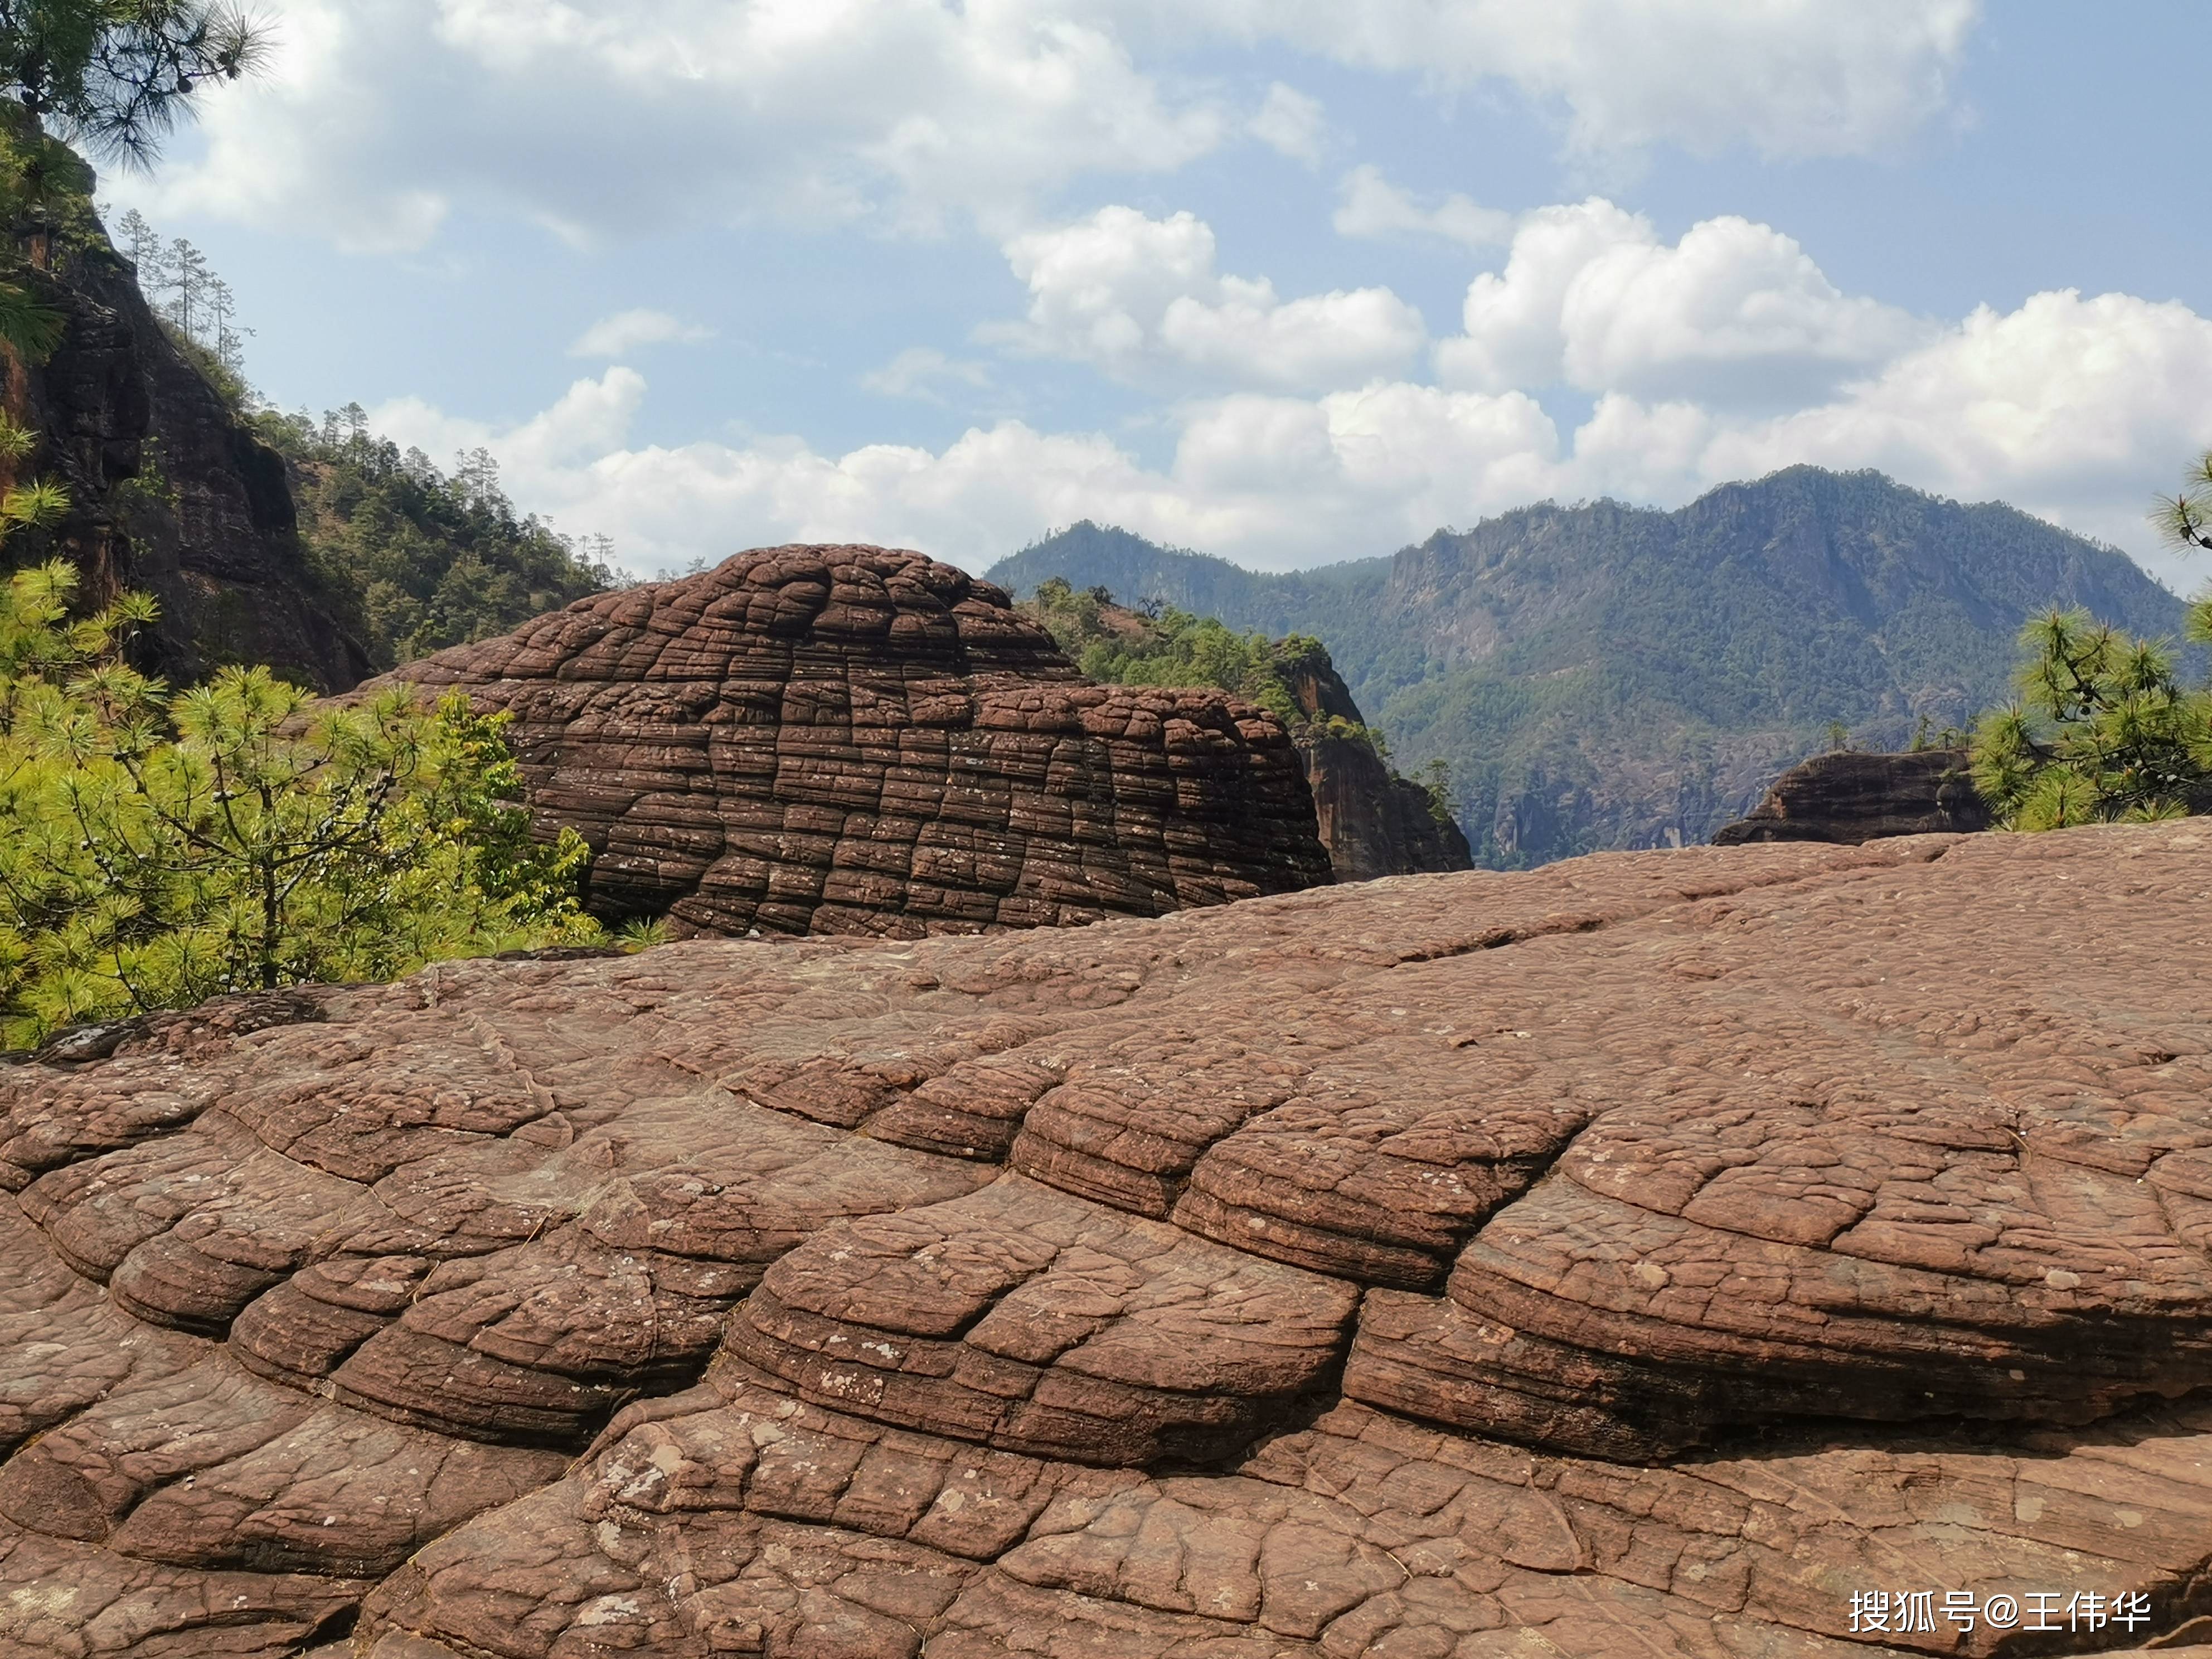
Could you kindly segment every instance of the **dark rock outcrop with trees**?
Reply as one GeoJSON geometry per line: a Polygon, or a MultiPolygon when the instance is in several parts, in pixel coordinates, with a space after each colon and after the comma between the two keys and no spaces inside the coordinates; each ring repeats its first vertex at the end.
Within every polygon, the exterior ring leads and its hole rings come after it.
{"type": "Polygon", "coordinates": [[[1063,579],[1043,580],[1021,607],[1048,628],[1065,652],[1094,678],[1122,684],[1215,685],[1251,699],[1282,718],[1292,735],[1313,795],[1320,834],[1338,881],[1471,867],[1468,842],[1451,816],[1441,768],[1419,781],[1399,775],[1382,733],[1366,723],[1321,641],[1304,635],[1270,641],[1259,635],[1239,635],[1213,618],[1156,605],[1142,611],[1119,605],[1104,587],[1078,591],[1063,579]]]}
{"type": "Polygon", "coordinates": [[[1841,750],[1813,757],[1781,775],[1751,812],[1714,833],[1711,844],[1723,846],[1764,841],[1809,841],[1854,844],[1881,837],[1911,834],[1978,831],[1990,827],[1991,813],[1972,785],[1968,750],[1946,747],[1891,754],[1841,750]]]}

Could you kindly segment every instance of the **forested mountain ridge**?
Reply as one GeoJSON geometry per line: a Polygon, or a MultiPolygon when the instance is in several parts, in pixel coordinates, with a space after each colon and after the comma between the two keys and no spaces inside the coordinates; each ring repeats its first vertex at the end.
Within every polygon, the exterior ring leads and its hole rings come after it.
{"type": "Polygon", "coordinates": [[[1774,774],[1846,732],[1860,746],[1904,747],[1919,732],[1958,725],[2007,695],[2019,626],[2049,605],[2079,605],[2138,635],[2179,633],[2182,604],[2122,555],[1999,503],[1965,506],[1901,486],[1879,474],[1795,467],[1753,482],[1723,486],[1674,513],[1600,503],[1532,506],[1377,558],[1288,575],[1261,574],[1083,525],[1000,562],[990,579],[1022,592],[1048,574],[1206,609],[1232,627],[1318,635],[1404,765],[1448,763],[1456,813],[1485,864],[1514,867],[1588,850],[1697,841],[1749,807],[1774,774]]]}
{"type": "Polygon", "coordinates": [[[197,679],[225,663],[260,662],[323,690],[350,686],[369,669],[365,650],[345,623],[343,601],[320,581],[301,543],[281,459],[260,443],[187,342],[173,338],[142,295],[131,264],[112,246],[91,205],[92,169],[30,124],[16,104],[0,100],[0,171],[11,181],[5,239],[17,253],[8,280],[52,319],[52,347],[9,368],[9,413],[33,434],[32,451],[9,466],[9,480],[50,479],[67,501],[55,522],[9,536],[3,564],[12,569],[63,556],[82,573],[84,598],[103,603],[127,587],[152,593],[161,612],[136,646],[143,665],[179,683],[197,679]],[[27,193],[20,181],[35,170],[39,188],[27,193]]]}

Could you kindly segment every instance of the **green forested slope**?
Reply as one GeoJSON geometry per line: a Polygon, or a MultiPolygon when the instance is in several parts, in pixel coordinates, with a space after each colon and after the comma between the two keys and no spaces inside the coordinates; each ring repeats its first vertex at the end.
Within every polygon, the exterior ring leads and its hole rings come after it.
{"type": "Polygon", "coordinates": [[[1906,489],[1874,472],[1838,474],[1802,467],[1717,489],[1673,514],[1606,503],[1528,507],[1377,559],[1288,575],[1263,575],[1082,525],[1000,562],[991,579],[1024,592],[1048,574],[1205,610],[1234,628],[1317,635],[1403,764],[1449,763],[1457,815],[1486,864],[1516,866],[1604,848],[1697,841],[1747,806],[1776,770],[1826,745],[1838,726],[1860,746],[1900,747],[2006,696],[2019,625],[2040,609],[2078,605],[2139,635],[2178,635],[2181,603],[2123,556],[1999,504],[1966,506],[1906,489]]]}
{"type": "Polygon", "coordinates": [[[288,414],[266,405],[246,379],[245,340],[253,331],[240,324],[232,294],[202,252],[182,238],[167,240],[134,210],[115,218],[116,241],[160,331],[253,437],[283,456],[301,545],[317,599],[364,650],[374,670],[387,669],[451,645],[493,636],[617,580],[605,539],[571,540],[535,515],[519,513],[500,487],[495,461],[482,448],[458,457],[451,471],[374,434],[358,403],[314,420],[304,410],[288,414]]]}
{"type": "Polygon", "coordinates": [[[483,450],[462,457],[453,472],[446,474],[417,450],[405,450],[369,432],[356,404],[314,423],[307,416],[264,411],[253,417],[257,434],[285,457],[305,550],[325,584],[342,599],[376,669],[387,669],[453,645],[497,635],[538,615],[607,587],[616,579],[604,540],[580,546],[532,515],[519,514],[499,485],[495,465],[483,450]]]}

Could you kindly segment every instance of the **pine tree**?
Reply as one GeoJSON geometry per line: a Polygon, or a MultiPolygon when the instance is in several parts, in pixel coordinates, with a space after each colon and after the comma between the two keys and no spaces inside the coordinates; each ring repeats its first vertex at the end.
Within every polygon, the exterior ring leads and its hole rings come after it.
{"type": "MultiPolygon", "coordinates": [[[[2138,821],[2212,811],[2212,686],[2189,690],[2179,679],[2172,655],[2159,643],[2139,641],[2076,610],[2052,612],[2029,623],[2022,634],[2021,701],[1982,717],[1972,744],[1973,781],[2003,826],[2037,830],[2098,822],[2138,821]]],[[[2212,594],[2192,605],[2191,637],[2212,645],[2212,594]]]]}
{"type": "Polygon", "coordinates": [[[255,73],[267,59],[269,33],[233,0],[9,0],[0,7],[0,94],[12,98],[41,124],[103,156],[140,166],[149,164],[179,116],[187,115],[210,84],[255,73]]]}
{"type": "Polygon", "coordinates": [[[571,830],[550,847],[532,842],[501,717],[477,717],[457,694],[427,713],[400,687],[350,708],[310,710],[308,695],[258,668],[226,668],[211,684],[179,693],[130,669],[120,650],[129,628],[153,619],[151,601],[129,594],[94,617],[69,620],[76,573],[57,562],[15,574],[0,591],[0,1043],[33,1043],[61,1026],[291,983],[391,978],[441,957],[601,939],[575,896],[587,850],[571,830]]]}
{"type": "Polygon", "coordinates": [[[171,297],[167,314],[186,337],[197,341],[206,322],[205,302],[211,283],[215,280],[205,255],[180,236],[170,243],[163,269],[166,288],[171,297]]]}
{"type": "Polygon", "coordinates": [[[205,307],[210,338],[204,343],[210,347],[220,367],[242,380],[244,373],[243,340],[252,336],[253,329],[234,325],[235,307],[234,295],[226,282],[218,276],[210,278],[205,307]]]}
{"type": "Polygon", "coordinates": [[[133,266],[143,290],[150,287],[159,280],[163,246],[156,230],[137,209],[128,210],[116,223],[116,240],[133,266]]]}

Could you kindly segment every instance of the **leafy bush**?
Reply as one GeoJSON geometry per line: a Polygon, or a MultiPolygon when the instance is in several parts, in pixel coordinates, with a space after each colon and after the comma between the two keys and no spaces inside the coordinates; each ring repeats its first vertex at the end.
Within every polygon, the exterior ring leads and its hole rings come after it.
{"type": "Polygon", "coordinates": [[[129,593],[94,616],[69,619],[76,573],[58,562],[15,574],[0,591],[0,1042],[27,1045],[67,1024],[301,981],[386,980],[446,957],[603,940],[576,896],[587,848],[570,830],[549,847],[532,842],[501,717],[477,717],[457,695],[426,712],[400,687],[349,708],[309,708],[307,695],[258,667],[225,669],[210,684],[178,693],[128,667],[120,650],[128,629],[153,619],[151,600],[129,593]]]}

